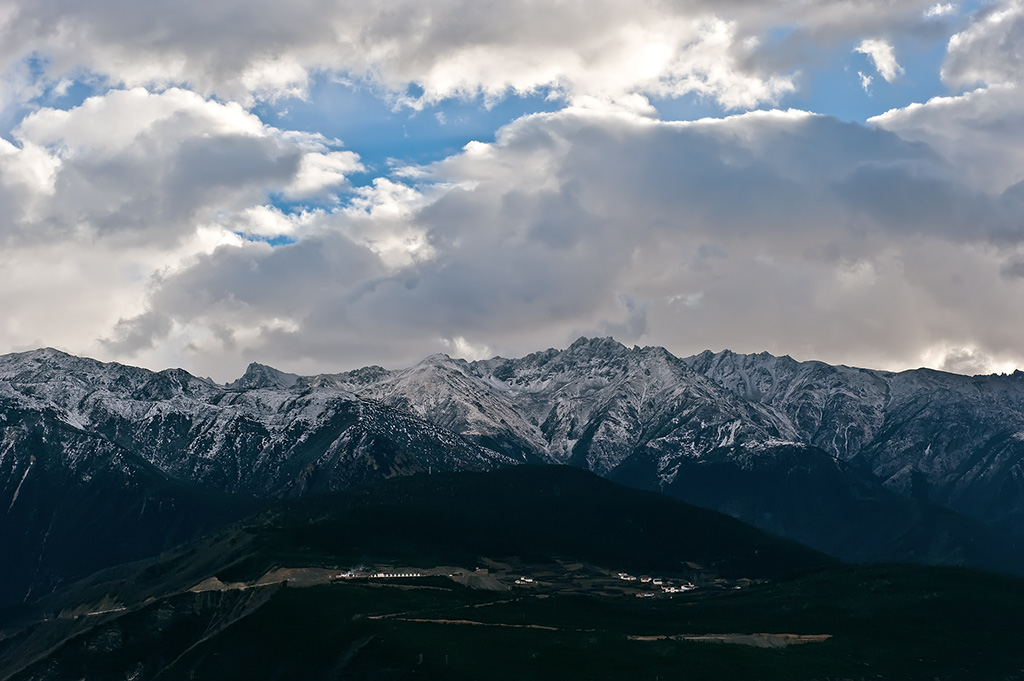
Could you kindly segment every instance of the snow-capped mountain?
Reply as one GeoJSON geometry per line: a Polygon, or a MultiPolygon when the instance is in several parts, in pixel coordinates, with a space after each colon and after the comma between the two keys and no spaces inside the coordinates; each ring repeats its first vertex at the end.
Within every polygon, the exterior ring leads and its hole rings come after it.
{"type": "Polygon", "coordinates": [[[768,355],[740,355],[726,351],[717,354],[708,352],[683,360],[692,369],[744,398],[773,408],[794,426],[802,441],[818,447],[877,477],[885,486],[905,496],[927,500],[967,514],[1020,535],[1024,522],[1024,373],[970,377],[925,369],[894,373],[807,362],[768,355]]]}
{"type": "Polygon", "coordinates": [[[393,372],[364,370],[313,379],[319,384],[329,384],[412,411],[428,421],[462,434],[485,446],[512,444],[548,463],[572,464],[607,476],[639,449],[658,460],[658,474],[665,483],[674,478],[674,463],[681,457],[696,457],[720,447],[760,448],[798,441],[796,431],[772,409],[741,398],[692,371],[661,347],[630,350],[610,339],[581,339],[564,351],[548,350],[514,360],[498,358],[470,363],[435,354],[414,367],[393,372]]]}
{"type": "Polygon", "coordinates": [[[470,363],[435,354],[411,369],[388,372],[378,367],[313,379],[414,412],[426,420],[498,450],[523,452],[552,463],[570,463],[610,477],[628,461],[634,470],[642,460],[661,488],[671,485],[684,464],[723,450],[735,464],[751,468],[764,464],[759,452],[785,446],[827,455],[905,497],[933,502],[1018,533],[1024,521],[1024,374],[970,377],[924,369],[895,373],[792,360],[767,354],[741,355],[727,351],[678,359],[662,348],[627,348],[611,339],[581,339],[565,350],[548,350],[517,359],[498,358],[470,363]]]}
{"type": "Polygon", "coordinates": [[[291,496],[335,489],[382,478],[436,470],[487,470],[512,460],[407,413],[338,389],[289,387],[282,373],[256,365],[231,386],[220,386],[177,369],[159,372],[88,360],[49,349],[0,357],[0,506],[0,545],[5,546],[6,564],[0,565],[0,605],[55,586],[62,578],[157,551],[254,508],[253,499],[291,496]]]}
{"type": "Polygon", "coordinates": [[[944,533],[998,543],[995,535],[935,506],[950,508],[1014,533],[1024,502],[1018,495],[1019,465],[1012,455],[1023,412],[1024,376],[967,377],[926,370],[891,373],[792,360],[788,357],[709,352],[678,359],[662,348],[627,348],[611,339],[581,339],[565,350],[548,350],[517,359],[498,358],[470,363],[436,354],[410,369],[389,372],[377,367],[314,379],[406,409],[490,448],[497,442],[551,463],[569,463],[633,485],[655,489],[719,510],[847,559],[899,558],[959,562],[963,551],[935,537],[944,533]],[[943,469],[935,464],[936,458],[955,463],[943,469]],[[973,433],[958,439],[949,433],[973,433]]]}
{"type": "Polygon", "coordinates": [[[66,550],[48,541],[57,527],[64,537],[110,522],[121,535],[122,556],[155,548],[138,538],[155,527],[177,527],[183,535],[233,512],[204,512],[213,499],[267,499],[308,494],[391,476],[443,470],[484,470],[524,462],[567,464],[713,508],[847,559],[969,562],[1012,571],[1015,554],[1000,539],[1018,533],[1024,510],[1024,375],[967,377],[926,370],[886,373],[771,356],[708,352],[681,359],[661,348],[627,348],[611,339],[581,339],[566,349],[472,362],[436,354],[405,370],[369,367],[344,373],[299,376],[254,363],[240,379],[223,386],[178,369],[158,372],[75,357],[52,349],[0,356],[0,497],[2,537],[17,537],[27,556],[14,591],[23,592],[44,580],[51,552],[66,550]],[[1002,531],[1001,535],[938,505],[964,513],[1002,531]]]}
{"type": "Polygon", "coordinates": [[[330,388],[307,389],[277,370],[254,363],[242,378],[224,387],[179,370],[157,372],[82,359],[48,349],[0,357],[0,395],[30,410],[52,409],[64,424],[104,439],[137,455],[167,475],[222,492],[269,496],[280,496],[339,487],[374,478],[438,469],[487,469],[508,459],[408,414],[342,390],[330,388]]]}

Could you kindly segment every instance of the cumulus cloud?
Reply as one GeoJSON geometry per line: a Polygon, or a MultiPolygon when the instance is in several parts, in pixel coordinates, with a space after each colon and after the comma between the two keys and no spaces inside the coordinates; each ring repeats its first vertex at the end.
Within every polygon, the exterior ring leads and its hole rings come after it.
{"type": "Polygon", "coordinates": [[[267,126],[236,103],[217,103],[185,90],[171,89],[157,94],[138,88],[93,97],[71,110],[41,109],[27,116],[13,131],[14,142],[0,141],[0,186],[7,190],[10,200],[0,224],[0,237],[20,241],[61,238],[111,238],[169,244],[192,235],[198,225],[212,223],[225,214],[245,210],[275,192],[293,198],[319,194],[345,184],[345,175],[361,168],[354,152],[336,150],[318,136],[283,132],[267,126]]]}
{"type": "Polygon", "coordinates": [[[930,7],[923,13],[926,18],[938,17],[956,14],[957,10],[955,5],[951,3],[937,3],[930,7]]]}
{"type": "Polygon", "coordinates": [[[1019,54],[1022,0],[1003,0],[975,14],[951,41],[942,76],[951,87],[986,87],[885,113],[866,127],[800,111],[764,111],[691,122],[661,122],[649,98],[694,94],[735,111],[764,106],[795,90],[807,50],[855,44],[888,82],[900,77],[897,36],[936,30],[956,8],[928,1],[847,3],[801,0],[774,3],[565,1],[539,10],[526,0],[486,4],[471,0],[375,3],[333,0],[178,2],[0,2],[0,106],[68,89],[68,78],[88,77],[101,93],[70,109],[31,106],[0,144],[0,298],[6,302],[0,333],[9,348],[47,344],[156,367],[175,365],[230,380],[254,359],[298,371],[320,371],[368,363],[407,364],[433,351],[514,355],[593,333],[685,352],[724,347],[894,368],[925,364],[972,371],[1024,362],[1018,346],[1024,330],[1014,303],[1024,294],[1024,148],[1019,54]],[[511,92],[549,94],[567,106],[560,112],[528,115],[432,165],[399,167],[356,188],[347,178],[366,169],[337,139],[268,126],[253,113],[256,100],[303,96],[313,75],[344,76],[413,109],[448,97],[481,96],[490,103],[511,92]]]}
{"type": "Polygon", "coordinates": [[[902,138],[926,143],[944,155],[950,163],[958,168],[974,188],[994,194],[998,194],[1024,181],[1024,106],[1024,88],[1015,84],[981,89],[959,96],[937,97],[923,104],[915,104],[871,118],[868,122],[899,134],[902,138]]]}
{"type": "Polygon", "coordinates": [[[1024,61],[1024,0],[1003,0],[981,10],[971,17],[968,27],[950,39],[941,77],[951,86],[971,86],[983,82],[986,86],[964,94],[933,98],[925,103],[916,103],[869,119],[868,123],[895,132],[905,139],[926,143],[944,155],[950,163],[958,168],[974,188],[994,194],[1007,191],[1018,197],[1024,190],[1024,112],[1024,73],[1021,66],[1024,61]]]}
{"type": "Polygon", "coordinates": [[[716,99],[725,107],[749,107],[774,100],[795,87],[790,70],[764,71],[772,30],[785,26],[811,42],[853,36],[898,23],[918,22],[930,3],[917,0],[902,2],[835,3],[824,0],[788,0],[767,6],[750,3],[697,0],[681,3],[573,0],[540,6],[526,0],[484,4],[473,0],[400,0],[382,5],[351,0],[298,0],[284,4],[270,0],[219,0],[215,2],[156,0],[142,4],[128,0],[98,0],[85,3],[39,0],[30,3],[8,0],[0,28],[0,65],[6,69],[30,56],[43,61],[52,80],[82,68],[110,79],[114,85],[158,87],[184,84],[200,92],[240,101],[304,95],[313,72],[325,71],[370,78],[402,97],[408,83],[420,84],[424,93],[410,104],[453,96],[482,94],[489,97],[548,88],[571,98],[582,95],[614,98],[631,93],[671,95],[694,92],[716,99]]]}
{"type": "Polygon", "coordinates": [[[293,180],[283,189],[282,194],[289,199],[309,198],[321,195],[328,189],[335,189],[347,185],[347,177],[364,167],[358,162],[359,156],[351,151],[306,152],[300,160],[293,180]]]}
{"type": "Polygon", "coordinates": [[[28,115],[13,131],[13,141],[0,140],[0,201],[5,209],[0,219],[0,296],[6,303],[0,333],[9,348],[41,343],[128,357],[138,350],[153,349],[153,338],[173,331],[169,317],[158,312],[144,313],[147,290],[171,273],[221,245],[242,243],[237,234],[265,237],[298,236],[316,226],[316,211],[287,215],[264,204],[270,195],[302,196],[336,190],[359,165],[357,155],[336,149],[337,141],[268,127],[237,104],[215,102],[178,88],[155,93],[140,89],[110,91],[69,110],[42,108],[28,115]]]}
{"type": "Polygon", "coordinates": [[[904,69],[896,60],[893,46],[884,40],[874,39],[865,39],[856,47],[854,51],[867,55],[879,73],[887,82],[891,82],[904,73],[904,69]]]}
{"type": "Polygon", "coordinates": [[[364,191],[363,210],[338,209],[318,215],[319,226],[296,243],[274,248],[261,244],[225,245],[157,282],[140,318],[123,324],[124,338],[147,356],[145,330],[155,347],[178,347],[203,372],[230,378],[225,366],[258,357],[299,371],[375,362],[404,364],[433,351],[485,347],[506,355],[569,342],[576,334],[612,333],[625,342],[664,344],[679,353],[726,346],[871,365],[921,365],[923,347],[974,347],[991,358],[1013,357],[1023,327],[1013,309],[1021,282],[1000,272],[1024,238],[1014,199],[972,190],[956,167],[925,144],[907,142],[892,133],[796,111],[755,113],[719,120],[673,124],[630,113],[571,108],[558,113],[530,116],[503,129],[493,144],[475,143],[456,156],[408,174],[417,184],[402,191],[394,180],[364,191]],[[417,251],[404,260],[375,247],[370,235],[417,251]],[[170,318],[171,330],[150,322],[170,318]]]}
{"type": "Polygon", "coordinates": [[[977,13],[967,28],[950,39],[947,57],[942,69],[942,79],[952,87],[973,87],[978,85],[1019,84],[1024,80],[1024,0],[1002,0],[977,13]]]}
{"type": "MultiPolygon", "coordinates": [[[[130,327],[118,322],[144,312],[154,272],[171,272],[190,263],[195,254],[211,251],[219,245],[239,242],[238,238],[222,230],[202,228],[170,248],[154,248],[146,244],[126,244],[109,241],[71,240],[25,244],[6,243],[0,250],[0,297],[4,302],[4,313],[0,318],[0,335],[6,346],[5,351],[51,346],[64,348],[73,352],[127,359],[144,346],[150,350],[154,365],[160,368],[181,364],[180,348],[154,347],[152,339],[167,328],[156,325],[145,329],[137,323],[133,339],[130,327]],[[104,347],[95,341],[100,337],[124,341],[124,345],[104,347]]],[[[148,318],[156,322],[160,313],[154,313],[148,318]]]]}
{"type": "Polygon", "coordinates": [[[939,366],[940,370],[969,375],[975,375],[992,372],[993,360],[974,348],[967,347],[965,348],[954,348],[946,351],[942,362],[939,366]]]}

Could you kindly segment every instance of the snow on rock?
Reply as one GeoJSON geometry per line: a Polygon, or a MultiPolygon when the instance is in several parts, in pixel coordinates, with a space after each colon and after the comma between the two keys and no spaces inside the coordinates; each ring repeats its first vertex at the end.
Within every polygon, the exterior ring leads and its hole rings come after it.
{"type": "Polygon", "coordinates": [[[223,387],[178,369],[158,372],[79,358],[51,349],[0,356],[0,425],[10,429],[15,411],[49,411],[70,428],[100,436],[140,455],[163,472],[220,490],[265,495],[300,494],[378,477],[422,471],[490,467],[531,461],[569,464],[655,488],[671,485],[684,467],[711,455],[750,469],[780,448],[816,448],[902,494],[939,503],[993,523],[1021,526],[1024,508],[1024,374],[969,377],[927,370],[894,373],[795,360],[766,353],[744,355],[727,351],[677,358],[661,347],[628,348],[610,338],[580,339],[565,349],[549,349],[516,359],[498,358],[469,362],[438,353],[409,368],[392,371],[373,366],[343,373],[301,377],[255,363],[237,380],[223,387]]]}

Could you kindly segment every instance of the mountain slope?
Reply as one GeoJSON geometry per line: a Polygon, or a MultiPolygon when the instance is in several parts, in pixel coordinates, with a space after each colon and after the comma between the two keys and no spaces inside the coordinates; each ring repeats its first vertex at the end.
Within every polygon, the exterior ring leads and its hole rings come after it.
{"type": "Polygon", "coordinates": [[[0,608],[43,596],[69,580],[79,578],[107,566],[153,554],[252,512],[258,505],[252,500],[205,491],[171,478],[131,452],[103,438],[68,425],[49,410],[24,410],[0,397],[0,412],[5,418],[0,427],[0,486],[5,504],[0,511],[0,545],[3,549],[0,561],[0,608]]]}
{"type": "Polygon", "coordinates": [[[252,373],[277,379],[270,388],[253,375],[242,384],[252,387],[229,389],[177,370],[157,372],[77,358],[50,349],[0,357],[0,503],[7,511],[0,516],[0,538],[7,549],[0,560],[0,607],[47,592],[64,579],[124,560],[145,556],[252,510],[255,499],[309,494],[391,476],[434,470],[487,470],[509,459],[410,415],[338,390],[281,389],[279,376],[256,367],[252,373]]]}
{"type": "MultiPolygon", "coordinates": [[[[0,357],[0,388],[11,433],[24,431],[25,414],[41,414],[66,426],[69,451],[97,439],[134,457],[162,478],[207,493],[272,498],[318,493],[391,476],[450,470],[484,470],[524,462],[567,463],[637,487],[659,491],[721,511],[850,560],[896,560],[964,564],[1009,571],[1024,570],[1024,555],[1016,540],[1008,541],[1022,512],[1020,473],[1022,419],[1021,377],[961,377],[926,371],[891,374],[760,355],[709,352],[681,360],[661,348],[627,348],[611,339],[581,339],[567,349],[472,362],[435,355],[408,369],[391,371],[374,366],[346,373],[301,377],[254,363],[239,380],[222,387],[179,370],[156,372],[77,358],[49,349],[0,357]],[[941,505],[990,523],[995,530],[937,507],[941,505]]],[[[35,453],[24,446],[0,456],[0,504],[11,503],[35,453]]],[[[38,524],[33,541],[41,541],[47,527],[38,524]]]]}
{"type": "Polygon", "coordinates": [[[1019,614],[1024,598],[1022,581],[967,571],[906,566],[852,569],[721,516],[652,494],[625,489],[571,468],[526,466],[487,474],[446,474],[389,480],[328,495],[292,500],[204,541],[139,564],[120,568],[61,593],[63,613],[0,636],[0,680],[105,679],[334,678],[516,679],[523,678],[613,679],[685,676],[692,679],[753,678],[805,681],[824,678],[883,678],[974,679],[1017,678],[1024,672],[1016,644],[1024,630],[1019,614]],[[515,574],[539,574],[544,561],[556,560],[566,574],[543,584],[494,590],[469,589],[444,576],[416,579],[313,579],[316,574],[340,575],[358,559],[371,566],[395,564],[428,568],[436,560],[465,559],[473,565],[517,558],[515,574]],[[615,566],[693,573],[687,562],[702,561],[710,571],[748,577],[722,590],[709,585],[670,597],[638,598],[588,588],[588,575],[602,572],[587,561],[606,561],[613,583],[615,566]],[[802,634],[808,643],[777,650],[736,643],[790,641],[802,634]]]}
{"type": "Polygon", "coordinates": [[[942,499],[908,494],[861,459],[899,411],[892,405],[888,374],[768,356],[742,356],[727,352],[679,359],[661,348],[627,348],[611,339],[581,339],[565,350],[548,350],[517,359],[498,358],[470,363],[436,354],[411,369],[390,372],[378,367],[306,380],[343,387],[351,392],[415,410],[419,415],[487,446],[506,451],[533,451],[533,457],[549,462],[568,463],[641,488],[654,489],[721,511],[841,557],[857,561],[900,560],[973,565],[1018,572],[1024,564],[1024,550],[999,533],[938,506],[942,499]]]}
{"type": "MultiPolygon", "coordinates": [[[[644,492],[616,485],[584,471],[560,466],[520,466],[486,473],[446,473],[396,478],[338,492],[289,500],[209,537],[177,548],[156,558],[113,568],[67,587],[39,603],[34,626],[9,627],[0,640],[0,679],[39,656],[40,646],[66,650],[75,664],[77,640],[109,627],[111,620],[131,620],[155,601],[177,598],[202,582],[263,584],[274,588],[275,582],[269,576],[283,568],[328,567],[334,575],[359,565],[458,566],[471,572],[473,567],[490,560],[514,560],[519,565],[579,564],[711,581],[720,577],[746,580],[780,579],[838,565],[835,560],[784,539],[760,531],[724,515],[644,492]]],[[[175,619],[184,624],[201,609],[225,607],[225,603],[210,600],[191,601],[193,609],[166,615],[161,628],[173,632],[175,619]]],[[[231,621],[263,599],[237,598],[232,589],[218,589],[229,610],[222,615],[231,621]]]]}
{"type": "Polygon", "coordinates": [[[930,501],[974,517],[1021,537],[1024,532],[1024,419],[1024,373],[970,377],[924,369],[895,373],[860,369],[760,355],[740,355],[726,351],[718,354],[708,352],[683,360],[694,370],[740,396],[772,407],[786,417],[804,440],[876,476],[886,487],[908,497],[930,501]]]}
{"type": "Polygon", "coordinates": [[[138,455],[169,475],[220,491],[271,497],[341,487],[356,481],[437,468],[488,468],[504,458],[411,416],[340,390],[281,387],[280,372],[256,364],[231,388],[218,386],[180,370],[154,372],[78,358],[50,350],[0,357],[0,384],[12,400],[29,407],[53,407],[61,420],[86,432],[96,434],[138,455]]]}

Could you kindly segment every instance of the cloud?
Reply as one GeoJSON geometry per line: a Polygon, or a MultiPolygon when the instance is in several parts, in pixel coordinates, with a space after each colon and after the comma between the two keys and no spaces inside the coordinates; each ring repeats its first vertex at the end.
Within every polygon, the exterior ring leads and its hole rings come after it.
{"type": "Polygon", "coordinates": [[[320,195],[326,190],[347,185],[347,177],[364,168],[358,161],[359,156],[351,151],[329,151],[324,153],[307,153],[302,156],[295,176],[291,183],[283,189],[282,194],[289,199],[308,198],[320,195]]]}
{"type": "Polygon", "coordinates": [[[918,0],[896,3],[875,0],[854,5],[823,0],[786,0],[765,8],[755,3],[694,1],[682,3],[571,0],[542,6],[523,0],[482,4],[474,0],[397,0],[384,6],[352,0],[295,0],[286,4],[269,0],[218,0],[214,2],[155,0],[142,4],[128,0],[95,0],[87,3],[35,0],[7,3],[6,19],[0,23],[0,69],[7,71],[29,58],[41,63],[53,83],[82,70],[107,78],[113,86],[159,88],[176,85],[240,102],[305,95],[313,73],[325,72],[370,79],[403,100],[409,83],[421,85],[423,96],[405,99],[413,105],[454,96],[479,95],[494,99],[510,92],[554,91],[568,98],[591,96],[613,99],[629,94],[677,96],[692,91],[731,108],[747,108],[775,100],[795,87],[791,68],[764,70],[771,61],[773,30],[792,30],[808,43],[845,39],[895,25],[919,22],[930,3],[918,0]]]}
{"type": "Polygon", "coordinates": [[[1024,191],[1024,100],[1021,64],[1024,60],[1024,0],[1008,0],[984,8],[971,17],[968,27],[950,39],[942,72],[943,79],[951,86],[975,85],[980,82],[987,86],[959,95],[933,98],[925,103],[916,103],[869,119],[868,123],[895,132],[905,139],[923,142],[939,152],[960,171],[973,188],[992,194],[999,194],[1008,191],[1018,198],[1024,191]]]}
{"type": "Polygon", "coordinates": [[[1006,277],[1012,279],[1024,279],[1024,260],[1013,260],[1004,264],[1004,265],[1001,269],[1001,274],[1006,277]]]}
{"type": "Polygon", "coordinates": [[[288,133],[267,126],[237,104],[213,102],[186,90],[170,89],[157,94],[140,88],[107,92],[69,110],[43,108],[28,115],[13,131],[14,143],[0,142],[0,185],[10,193],[10,202],[0,222],[0,236],[19,241],[65,238],[105,238],[170,244],[194,234],[197,225],[213,223],[225,214],[245,210],[276,192],[290,198],[309,197],[345,185],[345,175],[361,168],[355,153],[331,149],[332,143],[315,135],[288,133]]]}
{"type": "Polygon", "coordinates": [[[940,367],[944,371],[974,375],[982,373],[989,363],[986,359],[975,350],[967,348],[958,348],[947,352],[940,367]]]}
{"type": "Polygon", "coordinates": [[[974,188],[993,194],[998,194],[1024,181],[1024,108],[1020,104],[1024,99],[1024,89],[1016,84],[981,89],[959,96],[934,98],[923,104],[915,104],[871,118],[868,122],[899,134],[904,139],[923,142],[944,155],[951,165],[957,168],[974,188]]]}
{"type": "Polygon", "coordinates": [[[947,57],[940,73],[944,82],[951,87],[970,88],[978,85],[1021,84],[1024,79],[1024,0],[1002,0],[976,13],[966,29],[950,38],[947,57]]]}
{"type": "Polygon", "coordinates": [[[578,108],[523,118],[501,130],[493,144],[474,143],[446,160],[405,173],[415,187],[391,180],[363,190],[362,207],[319,212],[296,243],[275,247],[252,243],[222,246],[155,282],[139,319],[122,323],[120,330],[148,362],[152,352],[176,352],[198,371],[226,379],[254,357],[298,371],[342,368],[374,362],[401,366],[433,351],[485,347],[507,356],[570,342],[577,334],[613,333],[625,342],[663,344],[681,354],[711,347],[776,352],[873,366],[902,367],[924,364],[923,347],[973,347],[996,362],[1015,358],[1024,324],[1014,312],[1022,281],[1002,274],[1010,258],[1023,256],[1019,205],[1012,196],[974,191],[957,167],[927,145],[886,132],[796,111],[754,113],[718,120],[671,124],[628,112],[578,108]],[[171,330],[148,323],[161,317],[172,320],[171,330]],[[403,243],[412,251],[398,258],[403,243]]]}
{"type": "Polygon", "coordinates": [[[968,375],[974,375],[1011,372],[1015,369],[1012,364],[1008,366],[999,360],[988,355],[974,347],[955,347],[944,351],[943,358],[938,366],[940,370],[968,375]]]}
{"type": "MultiPolygon", "coordinates": [[[[221,230],[202,228],[172,247],[153,247],[147,244],[127,244],[93,240],[16,243],[6,240],[0,251],[0,297],[4,302],[4,313],[0,319],[0,336],[9,348],[30,349],[46,345],[109,358],[130,358],[141,347],[149,348],[157,369],[181,364],[180,348],[156,347],[149,340],[163,327],[155,326],[147,329],[137,324],[134,330],[118,321],[145,312],[154,273],[171,272],[189,264],[196,253],[211,251],[219,245],[239,242],[238,238],[221,230]],[[95,341],[101,337],[123,341],[119,346],[103,346],[95,341]]],[[[153,313],[147,318],[156,322],[160,313],[153,313]]]]}
{"type": "Polygon", "coordinates": [[[113,327],[113,339],[100,339],[100,343],[107,350],[119,355],[133,355],[144,349],[152,348],[156,340],[164,337],[171,332],[173,327],[170,319],[162,314],[150,311],[128,319],[121,318],[113,327]]]}
{"type": "Polygon", "coordinates": [[[930,7],[923,13],[926,18],[931,18],[952,15],[957,12],[957,7],[951,3],[937,3],[930,7]]]}
{"type": "Polygon", "coordinates": [[[870,59],[879,73],[887,82],[891,82],[904,73],[904,68],[896,61],[893,46],[884,40],[874,39],[865,39],[856,47],[854,51],[867,55],[870,59]]]}
{"type": "MultiPolygon", "coordinates": [[[[581,334],[615,335],[625,342],[663,344],[680,353],[727,347],[874,366],[997,367],[1024,361],[1018,346],[1024,327],[1014,303],[1024,294],[1024,164],[1017,50],[1022,3],[1006,0],[976,14],[950,43],[942,77],[952,88],[983,81],[985,88],[887,112],[865,127],[799,111],[765,111],[691,122],[660,122],[649,98],[691,93],[736,111],[763,106],[793,92],[807,51],[856,44],[887,81],[900,77],[895,36],[934,34],[946,9],[933,1],[838,3],[824,1],[637,3],[571,0],[544,8],[520,0],[488,5],[462,0],[387,3],[252,0],[39,2],[9,4],[0,25],[0,97],[22,102],[87,77],[99,94],[68,110],[32,105],[0,146],[0,298],[6,302],[0,333],[10,347],[43,344],[158,367],[177,365],[229,380],[254,359],[302,372],[377,363],[404,365],[434,351],[513,355],[567,342],[581,334]],[[304,95],[317,74],[365,84],[395,104],[419,107],[447,97],[482,96],[489,104],[511,92],[551,95],[567,108],[524,117],[436,163],[401,167],[354,188],[347,178],[366,169],[337,139],[265,125],[253,112],[254,101],[304,95]]],[[[866,91],[873,77],[858,73],[866,91]]]]}
{"type": "Polygon", "coordinates": [[[5,318],[0,324],[0,335],[10,347],[41,343],[126,358],[140,351],[163,352],[154,340],[178,329],[170,316],[156,311],[146,312],[147,291],[178,270],[193,266],[195,258],[225,244],[241,244],[238,234],[270,238],[299,236],[317,228],[317,210],[287,214],[266,205],[271,195],[296,197],[335,191],[345,183],[345,174],[359,168],[357,155],[336,149],[337,142],[315,135],[283,131],[267,126],[237,104],[214,102],[191,92],[174,88],[158,93],[138,89],[109,91],[69,110],[43,108],[29,114],[12,133],[13,141],[0,140],[0,199],[5,209],[0,219],[0,299],[5,300],[5,318]]]}

